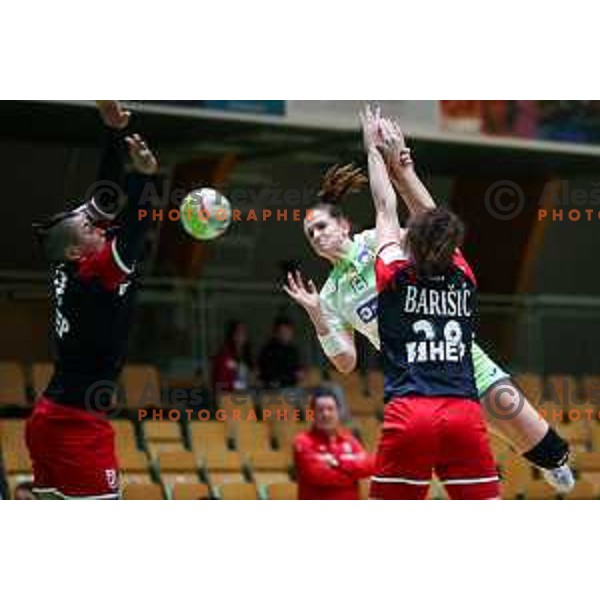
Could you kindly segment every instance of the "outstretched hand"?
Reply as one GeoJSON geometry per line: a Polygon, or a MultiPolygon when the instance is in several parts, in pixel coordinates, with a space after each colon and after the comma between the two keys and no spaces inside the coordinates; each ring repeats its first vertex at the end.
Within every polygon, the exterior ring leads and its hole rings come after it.
{"type": "Polygon", "coordinates": [[[403,132],[398,122],[394,119],[382,117],[379,121],[379,129],[382,140],[381,151],[387,165],[392,168],[400,168],[412,165],[412,159],[408,148],[406,144],[403,132]]]}
{"type": "Polygon", "coordinates": [[[125,139],[131,161],[135,170],[143,174],[152,175],[156,173],[158,169],[158,163],[157,159],[144,140],[139,134],[134,134],[131,136],[127,136],[125,139]]]}
{"type": "Polygon", "coordinates": [[[363,145],[366,152],[370,152],[373,148],[377,148],[383,146],[383,140],[380,128],[381,112],[379,107],[377,106],[373,112],[369,104],[366,104],[364,110],[359,115],[360,117],[363,135],[363,145]]]}
{"type": "Polygon", "coordinates": [[[105,125],[111,129],[120,130],[125,129],[129,123],[131,112],[124,109],[118,101],[114,100],[98,100],[96,103],[100,116],[105,125]]]}
{"type": "Polygon", "coordinates": [[[287,286],[285,283],[283,286],[284,291],[296,302],[301,306],[310,314],[317,314],[320,310],[320,299],[318,291],[313,281],[310,280],[305,284],[299,271],[293,273],[289,272],[287,276],[287,286]]]}

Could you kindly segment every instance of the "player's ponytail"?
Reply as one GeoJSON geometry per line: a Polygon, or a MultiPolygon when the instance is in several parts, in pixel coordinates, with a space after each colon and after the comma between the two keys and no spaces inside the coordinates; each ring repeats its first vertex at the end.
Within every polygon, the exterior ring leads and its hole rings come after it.
{"type": "Polygon", "coordinates": [[[361,169],[351,163],[343,166],[337,165],[330,168],[326,173],[323,178],[320,189],[317,195],[318,199],[316,205],[312,208],[327,208],[332,217],[343,219],[344,215],[340,205],[342,201],[348,194],[355,193],[361,190],[368,180],[361,169]]]}
{"type": "Polygon", "coordinates": [[[434,209],[414,216],[409,220],[407,230],[407,244],[411,257],[415,264],[418,275],[428,277],[443,274],[450,266],[454,252],[462,243],[464,239],[464,226],[461,220],[453,213],[444,208],[438,207],[434,209]]]}

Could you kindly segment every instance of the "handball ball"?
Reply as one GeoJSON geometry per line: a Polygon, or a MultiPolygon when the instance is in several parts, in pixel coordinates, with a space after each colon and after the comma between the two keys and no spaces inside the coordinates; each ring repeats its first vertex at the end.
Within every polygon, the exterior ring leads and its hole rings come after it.
{"type": "Polygon", "coordinates": [[[214,189],[208,188],[201,188],[190,192],[184,199],[180,209],[182,225],[185,231],[195,239],[204,241],[216,239],[225,233],[231,222],[232,215],[231,206],[227,198],[214,189]]]}

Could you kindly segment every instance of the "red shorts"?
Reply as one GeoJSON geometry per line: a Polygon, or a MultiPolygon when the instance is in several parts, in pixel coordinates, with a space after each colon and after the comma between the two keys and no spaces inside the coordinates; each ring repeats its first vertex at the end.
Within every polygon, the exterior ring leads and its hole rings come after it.
{"type": "Polygon", "coordinates": [[[34,488],[38,494],[45,496],[62,497],[118,498],[118,466],[114,446],[114,430],[107,420],[81,409],[63,406],[43,397],[36,402],[33,412],[26,425],[26,440],[32,462],[34,475],[34,488]]]}
{"type": "Polygon", "coordinates": [[[377,451],[375,475],[371,480],[370,497],[374,499],[424,499],[428,492],[433,470],[444,485],[451,499],[492,499],[500,496],[497,470],[489,444],[487,432],[479,403],[467,399],[410,397],[393,399],[385,408],[381,440],[377,451]]]}

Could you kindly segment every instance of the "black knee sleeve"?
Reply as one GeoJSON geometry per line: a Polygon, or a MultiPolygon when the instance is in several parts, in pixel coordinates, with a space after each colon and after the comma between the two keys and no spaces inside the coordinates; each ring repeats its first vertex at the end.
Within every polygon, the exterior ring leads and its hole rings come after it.
{"type": "Polygon", "coordinates": [[[569,457],[569,444],[550,426],[548,431],[541,441],[530,450],[523,455],[527,460],[536,466],[543,469],[553,469],[561,466],[566,463],[569,457]]]}

